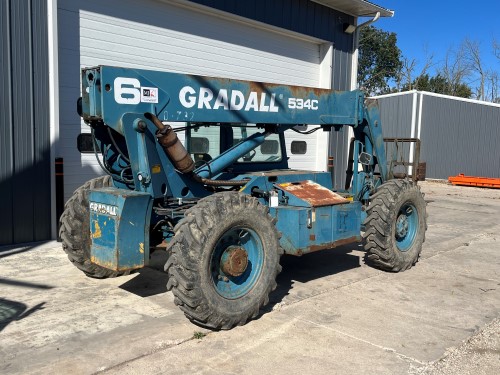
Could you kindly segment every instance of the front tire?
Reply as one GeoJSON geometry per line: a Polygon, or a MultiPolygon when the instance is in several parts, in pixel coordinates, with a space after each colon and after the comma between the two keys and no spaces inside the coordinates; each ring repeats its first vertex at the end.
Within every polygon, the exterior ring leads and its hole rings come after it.
{"type": "Polygon", "coordinates": [[[427,228],[426,219],[426,203],[418,186],[407,180],[392,180],[380,186],[371,198],[371,202],[367,209],[367,217],[364,222],[365,230],[364,236],[367,256],[377,267],[387,271],[397,272],[406,270],[412,267],[418,260],[422,249],[422,245],[425,240],[425,232],[427,228]]]}
{"type": "Polygon", "coordinates": [[[260,204],[257,199],[237,192],[222,192],[200,200],[194,207],[187,211],[185,218],[175,227],[175,235],[171,244],[171,255],[165,266],[165,270],[169,275],[167,289],[172,291],[175,297],[175,302],[189,319],[195,323],[213,329],[229,329],[237,325],[241,325],[257,315],[261,307],[268,303],[270,292],[276,288],[276,276],[281,270],[279,260],[283,251],[279,245],[279,234],[275,227],[275,222],[268,213],[268,208],[260,204]]]}
{"type": "Polygon", "coordinates": [[[107,269],[91,262],[90,257],[90,249],[91,245],[90,234],[90,222],[89,203],[88,198],[90,190],[99,188],[112,186],[112,178],[109,176],[102,176],[88,181],[74,192],[71,198],[66,202],[64,211],[60,219],[60,229],[59,234],[62,241],[63,250],[67,253],[69,260],[89,277],[98,278],[106,278],[115,277],[130,273],[130,271],[120,272],[107,269]]]}

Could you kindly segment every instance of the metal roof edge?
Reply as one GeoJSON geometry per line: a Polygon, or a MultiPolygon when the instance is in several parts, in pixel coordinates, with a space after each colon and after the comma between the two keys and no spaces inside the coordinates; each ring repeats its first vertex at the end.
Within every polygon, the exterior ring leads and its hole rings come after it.
{"type": "Polygon", "coordinates": [[[495,103],[474,99],[464,98],[448,95],[435,93],[431,92],[414,90],[408,90],[410,91],[399,92],[387,94],[372,96],[368,98],[373,99],[380,99],[398,96],[410,95],[415,93],[428,96],[436,97],[458,101],[495,107],[500,108],[500,103],[495,103]]]}
{"type": "Polygon", "coordinates": [[[381,17],[393,17],[395,13],[394,11],[383,7],[366,0],[349,0],[351,6],[346,6],[345,1],[327,0],[311,0],[314,2],[318,3],[322,5],[342,12],[357,17],[371,17],[375,16],[378,11],[381,17]],[[363,12],[360,10],[356,12],[353,11],[354,8],[362,9],[363,12]]]}
{"type": "Polygon", "coordinates": [[[436,97],[453,100],[458,101],[466,102],[470,103],[483,105],[495,107],[500,108],[500,104],[474,99],[463,98],[454,96],[435,93],[424,91],[417,91],[417,93],[424,95],[436,97]]]}
{"type": "Polygon", "coordinates": [[[419,92],[416,90],[411,90],[409,91],[399,92],[387,94],[372,96],[368,98],[375,99],[379,99],[397,96],[400,96],[412,94],[419,92]]]}

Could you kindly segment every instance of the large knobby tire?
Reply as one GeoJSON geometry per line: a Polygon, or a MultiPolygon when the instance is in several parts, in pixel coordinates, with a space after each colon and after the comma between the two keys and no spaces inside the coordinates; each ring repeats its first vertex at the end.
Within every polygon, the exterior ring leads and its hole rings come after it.
{"type": "Polygon", "coordinates": [[[170,246],[171,254],[165,266],[169,276],[167,289],[172,291],[175,297],[175,302],[189,319],[195,323],[213,329],[228,329],[240,325],[257,316],[260,308],[268,303],[270,292],[276,288],[276,276],[281,270],[279,259],[283,252],[279,244],[280,235],[275,226],[276,220],[269,215],[267,207],[260,204],[257,199],[237,192],[222,192],[200,200],[194,207],[190,209],[174,229],[175,235],[170,246]]]}
{"type": "Polygon", "coordinates": [[[89,203],[88,198],[90,190],[105,187],[112,186],[112,180],[110,176],[103,176],[88,181],[74,192],[71,198],[66,202],[64,211],[60,219],[60,229],[59,234],[62,240],[62,244],[63,250],[67,253],[69,260],[89,277],[98,278],[104,278],[115,277],[130,273],[130,271],[120,272],[110,270],[95,264],[90,261],[90,248],[91,244],[90,233],[90,224],[89,203]]]}
{"type": "Polygon", "coordinates": [[[367,256],[377,267],[387,271],[397,272],[406,270],[412,267],[418,260],[422,249],[422,245],[425,240],[425,232],[427,228],[426,219],[426,203],[419,187],[410,181],[404,180],[392,180],[380,186],[372,197],[367,210],[367,217],[364,222],[365,230],[364,236],[367,256]]]}

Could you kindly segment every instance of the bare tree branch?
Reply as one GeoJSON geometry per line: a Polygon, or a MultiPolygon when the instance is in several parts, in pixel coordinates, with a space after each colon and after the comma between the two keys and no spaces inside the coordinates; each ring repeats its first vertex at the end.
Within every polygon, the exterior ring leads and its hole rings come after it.
{"type": "Polygon", "coordinates": [[[499,42],[495,39],[493,39],[493,53],[500,61],[500,42],[499,42]]]}
{"type": "Polygon", "coordinates": [[[471,67],[467,57],[467,51],[463,43],[456,49],[450,47],[447,52],[445,58],[443,65],[440,70],[440,74],[445,78],[448,86],[446,91],[451,93],[451,95],[455,95],[456,88],[466,80],[471,74],[471,67]]]}
{"type": "Polygon", "coordinates": [[[481,53],[480,42],[471,40],[467,37],[463,42],[464,47],[466,51],[466,58],[468,61],[472,70],[479,76],[479,85],[477,89],[477,98],[480,100],[485,100],[485,85],[487,77],[482,58],[481,53]]]}

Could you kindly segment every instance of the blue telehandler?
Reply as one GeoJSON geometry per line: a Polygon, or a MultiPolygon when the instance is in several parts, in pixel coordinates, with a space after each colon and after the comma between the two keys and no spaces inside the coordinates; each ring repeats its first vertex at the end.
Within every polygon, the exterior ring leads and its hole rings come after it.
{"type": "MultiPolygon", "coordinates": [[[[414,177],[419,155],[408,161],[400,160],[401,142],[410,142],[413,150],[418,150],[418,139],[392,140],[392,155],[382,133],[382,125],[376,100],[366,99],[361,91],[339,92],[330,90],[105,66],[82,69],[82,96],[78,102],[78,111],[92,131],[81,142],[89,141],[106,175],[89,181],[78,189],[67,202],[60,220],[60,236],[69,259],[89,277],[102,278],[124,275],[148,265],[151,252],[160,248],[169,252],[165,270],[168,274],[167,288],[173,292],[176,304],[193,323],[214,329],[229,329],[257,316],[260,308],[268,303],[269,295],[275,288],[282,253],[299,255],[362,241],[371,264],[388,271],[405,271],[418,261],[426,231],[426,204],[414,177]],[[339,131],[345,125],[353,128],[345,189],[333,191],[332,173],[289,169],[285,130],[302,133],[339,131]],[[305,124],[314,125],[303,130],[305,124]]],[[[291,144],[292,153],[307,153],[307,144],[299,141],[291,144]]]]}

